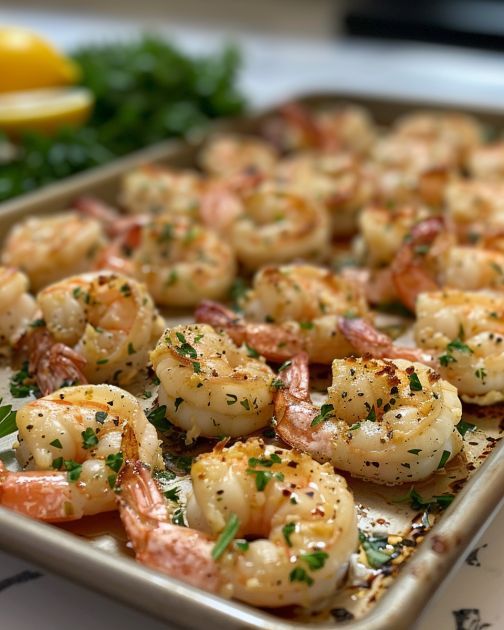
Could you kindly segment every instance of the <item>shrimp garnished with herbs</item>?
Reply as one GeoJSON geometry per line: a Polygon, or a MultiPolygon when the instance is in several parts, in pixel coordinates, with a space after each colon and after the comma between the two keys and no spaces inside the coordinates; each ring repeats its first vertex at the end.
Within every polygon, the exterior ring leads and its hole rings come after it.
{"type": "Polygon", "coordinates": [[[127,392],[111,385],[85,385],[61,389],[48,396],[28,403],[18,410],[16,420],[19,431],[19,445],[16,450],[17,459],[24,468],[24,472],[10,472],[0,463],[0,505],[15,510],[33,518],[46,521],[66,521],[116,509],[116,496],[114,490],[117,475],[127,457],[133,457],[154,468],[164,468],[155,427],[149,423],[136,398],[127,392]]]}
{"type": "Polygon", "coordinates": [[[264,445],[260,440],[254,439],[199,456],[191,468],[192,491],[187,510],[189,529],[175,525],[169,520],[165,501],[146,468],[138,464],[126,465],[120,477],[121,492],[118,496],[121,518],[140,562],[200,588],[253,605],[270,608],[292,605],[307,607],[322,600],[332,594],[343,576],[350,556],[357,546],[357,528],[354,502],[343,478],[335,474],[331,466],[318,464],[305,454],[264,445]]]}
{"type": "Polygon", "coordinates": [[[201,435],[209,437],[234,436],[246,435],[267,425],[273,416],[273,392],[272,383],[275,377],[273,372],[252,348],[236,346],[227,334],[215,331],[211,326],[203,324],[172,327],[165,331],[151,355],[152,364],[161,383],[159,394],[160,404],[165,405],[167,414],[171,422],[188,432],[188,440],[201,435]]]}
{"type": "Polygon", "coordinates": [[[352,353],[353,348],[339,330],[338,323],[342,317],[369,317],[367,305],[359,286],[325,269],[308,265],[286,265],[281,267],[271,266],[263,268],[255,275],[252,289],[246,292],[239,302],[243,315],[239,315],[218,304],[203,302],[197,310],[195,316],[198,321],[206,322],[219,329],[224,329],[237,344],[245,343],[270,360],[283,361],[302,351],[308,352],[311,362],[329,363],[336,357],[343,357],[352,353]]]}
{"type": "Polygon", "coordinates": [[[29,217],[16,224],[10,231],[2,252],[2,264],[19,268],[29,277],[31,288],[36,291],[69,275],[76,274],[92,269],[95,259],[106,243],[106,239],[100,222],[93,218],[84,216],[77,212],[67,212],[51,216],[29,217]]]}
{"type": "Polygon", "coordinates": [[[34,298],[28,292],[29,282],[27,277],[24,273],[12,268],[0,266],[0,353],[8,353],[9,349],[16,343],[34,319],[37,310],[34,298]]]}
{"type": "Polygon", "coordinates": [[[458,290],[444,290],[419,295],[416,306],[415,340],[419,346],[438,355],[439,371],[446,380],[455,385],[464,400],[478,404],[492,404],[504,400],[504,294],[490,291],[467,292],[458,290]]]}
{"type": "Polygon", "coordinates": [[[247,269],[256,269],[265,264],[286,263],[298,258],[316,260],[323,258],[328,252],[330,233],[329,217],[326,210],[320,202],[283,188],[271,182],[266,182],[243,196],[243,211],[229,227],[229,238],[238,259],[247,269]]]}
{"type": "Polygon", "coordinates": [[[293,447],[308,453],[319,462],[330,462],[338,469],[347,471],[354,476],[378,483],[392,485],[425,479],[448,462],[462,449],[462,439],[456,427],[461,418],[462,409],[456,388],[443,379],[433,370],[422,364],[401,359],[384,359],[358,358],[338,359],[333,362],[333,384],[328,390],[328,400],[320,409],[312,404],[309,392],[309,376],[306,355],[298,355],[280,375],[286,387],[278,389],[275,406],[276,429],[281,438],[293,447]]]}
{"type": "Polygon", "coordinates": [[[146,364],[148,352],[156,342],[164,327],[163,321],[144,285],[128,277],[104,271],[74,276],[48,287],[37,295],[37,304],[43,317],[43,325],[33,330],[29,335],[28,344],[31,348],[30,369],[44,394],[61,387],[62,381],[75,380],[72,373],[66,376],[59,362],[61,356],[67,356],[70,361],[76,355],[78,366],[86,381],[97,383],[111,381],[122,385],[129,383],[146,364]],[[42,335],[45,342],[39,343],[42,335]]]}

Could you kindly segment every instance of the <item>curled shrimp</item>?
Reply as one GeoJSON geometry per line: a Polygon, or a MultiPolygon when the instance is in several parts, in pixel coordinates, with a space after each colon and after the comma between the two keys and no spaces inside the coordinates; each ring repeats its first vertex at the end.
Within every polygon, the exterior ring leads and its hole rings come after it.
{"type": "Polygon", "coordinates": [[[367,153],[375,139],[376,132],[373,121],[364,107],[345,105],[317,110],[311,110],[297,103],[292,103],[281,108],[278,117],[268,120],[264,129],[265,136],[283,151],[287,151],[307,149],[319,149],[329,152],[345,150],[363,154],[367,153]]]}
{"type": "Polygon", "coordinates": [[[392,207],[387,207],[383,205],[370,205],[363,208],[359,216],[359,226],[366,264],[374,268],[390,264],[405,239],[417,222],[428,217],[429,213],[425,207],[410,204],[406,205],[399,205],[392,207]]]}
{"type": "Polygon", "coordinates": [[[442,141],[392,134],[383,138],[373,146],[371,167],[375,174],[377,194],[378,199],[383,202],[405,203],[420,202],[432,207],[442,206],[446,186],[457,171],[457,153],[454,147],[442,141]]]}
{"type": "Polygon", "coordinates": [[[164,501],[145,467],[129,464],[121,475],[120,514],[138,559],[149,566],[201,588],[254,605],[271,608],[293,605],[309,606],[321,601],[333,593],[344,573],[350,556],[357,546],[357,528],[354,502],[343,478],[335,474],[331,466],[318,464],[305,454],[265,445],[261,440],[253,439],[200,455],[191,468],[192,495],[189,499],[187,514],[190,530],[169,523],[164,501]],[[216,554],[215,538],[232,524],[234,529],[234,540],[216,554]]]}
{"type": "Polygon", "coordinates": [[[436,353],[439,357],[439,371],[445,379],[456,386],[463,399],[478,404],[491,404],[504,400],[504,295],[498,292],[484,291],[473,292],[447,289],[440,291],[420,294],[417,301],[417,320],[415,324],[415,340],[420,347],[436,353]]]}
{"type": "Polygon", "coordinates": [[[309,265],[266,266],[255,274],[252,288],[239,300],[243,315],[239,315],[219,305],[206,302],[202,303],[195,313],[197,321],[206,322],[227,332],[237,344],[246,343],[268,359],[275,361],[283,361],[302,351],[308,352],[311,362],[330,363],[334,357],[348,356],[353,349],[339,329],[338,322],[343,316],[369,317],[367,305],[359,285],[322,268],[309,265]]]}
{"type": "Polygon", "coordinates": [[[243,198],[243,211],[231,226],[229,231],[230,241],[240,262],[249,269],[256,269],[265,264],[272,263],[287,263],[297,258],[312,259],[319,259],[327,254],[330,235],[329,218],[326,209],[315,200],[282,189],[277,186],[265,183],[243,198]]]}
{"type": "Polygon", "coordinates": [[[127,174],[122,181],[119,196],[120,204],[128,213],[138,215],[158,215],[162,214],[185,215],[193,219],[197,218],[202,193],[203,181],[201,177],[197,172],[189,170],[176,170],[157,165],[149,164],[136,169],[127,174]]]}
{"type": "Polygon", "coordinates": [[[458,180],[451,183],[446,189],[446,215],[455,228],[459,237],[466,242],[478,242],[479,238],[499,232],[501,237],[504,230],[504,204],[502,200],[504,196],[504,183],[495,181],[458,180]]]}
{"type": "Polygon", "coordinates": [[[218,333],[210,326],[202,323],[171,328],[166,330],[151,355],[152,364],[161,383],[159,394],[160,403],[166,405],[167,414],[171,422],[188,432],[188,439],[201,435],[211,437],[246,435],[267,425],[273,414],[273,399],[272,382],[275,374],[262,360],[250,355],[246,348],[236,346],[226,333],[218,333]]]}
{"type": "Polygon", "coordinates": [[[67,212],[50,216],[29,217],[16,224],[9,232],[2,253],[2,264],[18,268],[28,276],[32,289],[36,291],[69,275],[83,272],[91,269],[96,257],[106,242],[105,236],[100,222],[94,218],[83,216],[77,212],[67,212]]]}
{"type": "Polygon", "coordinates": [[[309,375],[306,355],[298,355],[281,375],[286,387],[278,390],[275,405],[276,429],[281,438],[290,445],[306,452],[320,462],[330,462],[338,469],[348,471],[354,476],[378,483],[393,485],[425,479],[450,460],[462,449],[462,439],[456,427],[461,418],[462,408],[454,386],[440,378],[435,371],[422,364],[401,359],[396,360],[364,358],[336,359],[333,363],[333,384],[328,390],[327,403],[320,409],[311,403],[309,391],[309,375]]]}
{"type": "Polygon", "coordinates": [[[409,237],[400,248],[390,266],[392,280],[398,295],[403,304],[414,312],[417,298],[420,293],[434,291],[442,287],[466,290],[493,289],[500,290],[504,289],[504,254],[500,252],[455,244],[454,235],[448,232],[444,220],[439,217],[432,217],[417,224],[412,230],[409,237]]]}
{"type": "Polygon", "coordinates": [[[35,301],[28,291],[29,282],[27,277],[24,273],[12,268],[0,266],[0,352],[7,352],[17,342],[28,327],[29,323],[34,319],[36,311],[35,301]]]}
{"type": "Polygon", "coordinates": [[[193,306],[204,298],[218,299],[226,295],[234,279],[236,268],[235,258],[231,247],[219,238],[216,232],[185,217],[160,216],[155,218],[141,230],[139,244],[133,255],[134,275],[145,283],[157,303],[172,306],[193,306]]]}
{"type": "Polygon", "coordinates": [[[375,192],[374,180],[361,160],[351,154],[333,154],[301,153],[282,160],[275,171],[277,181],[291,190],[318,200],[324,205],[330,216],[333,236],[343,237],[356,233],[359,212],[363,206],[371,201],[375,192]]]}
{"type": "Polygon", "coordinates": [[[163,467],[161,452],[155,428],[149,423],[136,398],[127,392],[111,385],[86,385],[61,389],[48,396],[28,403],[18,410],[16,420],[19,431],[19,445],[16,450],[16,457],[25,470],[21,472],[10,472],[0,463],[0,505],[44,521],[66,521],[116,509],[116,501],[114,489],[117,473],[126,457],[134,457],[155,468],[163,467]]]}
{"type": "Polygon", "coordinates": [[[275,166],[278,159],[277,153],[272,145],[260,138],[252,136],[227,134],[218,134],[209,139],[199,154],[199,163],[203,170],[213,176],[229,177],[245,171],[252,170],[260,172],[270,173],[275,166]]]}
{"type": "MultiPolygon", "coordinates": [[[[46,288],[37,295],[37,304],[41,311],[45,326],[55,343],[63,344],[84,360],[81,370],[88,382],[113,381],[120,384],[128,384],[147,363],[147,354],[163,330],[163,321],[154,306],[152,299],[142,284],[125,276],[103,271],[74,276],[46,288]]],[[[60,373],[43,369],[59,362],[57,349],[51,349],[48,342],[48,350],[53,352],[53,361],[48,360],[47,353],[36,349],[36,358],[31,357],[35,378],[47,386],[42,391],[52,391],[61,385],[60,373]]]]}
{"type": "Polygon", "coordinates": [[[483,128],[475,117],[458,112],[417,111],[399,118],[395,125],[395,132],[402,137],[418,138],[428,141],[438,141],[452,147],[457,153],[459,161],[463,162],[470,151],[481,144],[483,137],[483,128]]]}

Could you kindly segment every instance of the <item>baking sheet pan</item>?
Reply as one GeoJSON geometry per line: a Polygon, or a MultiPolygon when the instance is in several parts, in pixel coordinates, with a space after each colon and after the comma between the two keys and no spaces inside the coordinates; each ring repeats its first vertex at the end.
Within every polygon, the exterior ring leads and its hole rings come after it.
{"type": "MultiPolygon", "coordinates": [[[[63,528],[38,523],[0,508],[0,547],[96,590],[114,597],[163,619],[184,627],[218,626],[224,628],[265,628],[314,627],[313,623],[293,621],[218,598],[149,570],[116,551],[118,537],[103,536],[84,536],[80,524],[63,528]]],[[[457,495],[455,500],[394,578],[377,584],[375,589],[362,590],[355,607],[356,619],[340,623],[316,620],[318,628],[338,627],[383,629],[410,628],[443,579],[463,558],[465,549],[498,507],[504,484],[504,443],[495,446],[491,454],[486,440],[490,436],[492,447],[500,437],[504,408],[495,407],[491,419],[477,420],[484,428],[469,456],[478,464],[485,459],[480,469],[471,471],[471,477],[457,495]]],[[[192,166],[202,137],[185,142],[166,142],[109,165],[77,176],[0,206],[0,233],[4,236],[9,226],[24,216],[60,211],[79,195],[92,194],[111,202],[115,200],[122,174],[143,163],[159,162],[178,167],[192,166]]],[[[441,104],[403,102],[383,98],[335,94],[309,95],[298,100],[313,107],[343,101],[360,104],[368,108],[379,124],[387,124],[399,115],[419,107],[435,107],[441,104]]],[[[269,112],[243,120],[220,123],[211,129],[254,132],[269,112]]],[[[433,488],[463,480],[468,463],[460,461],[449,469],[449,479],[435,479],[433,488]]],[[[504,112],[469,110],[490,126],[504,128],[504,112]]],[[[373,510],[373,499],[363,482],[351,482],[357,501],[373,510]]],[[[404,487],[387,492],[387,501],[405,494],[404,487]]],[[[0,451],[10,446],[12,439],[0,440],[0,451]]],[[[107,517],[101,527],[115,529],[107,517]]],[[[6,373],[0,380],[6,383],[6,373]]],[[[406,527],[404,521],[396,527],[406,527]]],[[[24,401],[16,401],[17,408],[24,401]]]]}

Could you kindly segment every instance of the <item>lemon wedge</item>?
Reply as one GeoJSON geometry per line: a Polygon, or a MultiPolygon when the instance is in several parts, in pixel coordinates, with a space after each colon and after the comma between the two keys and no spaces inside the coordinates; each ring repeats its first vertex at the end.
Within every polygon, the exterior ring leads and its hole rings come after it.
{"type": "Polygon", "coordinates": [[[30,31],[15,27],[2,27],[0,31],[0,92],[7,92],[68,85],[75,83],[79,77],[79,70],[75,63],[61,54],[45,39],[30,31]]]}
{"type": "Polygon", "coordinates": [[[25,131],[36,131],[49,134],[64,126],[79,126],[87,120],[91,111],[94,100],[92,94],[88,89],[81,87],[77,88],[65,88],[43,89],[29,91],[0,94],[0,129],[12,136],[18,136],[25,131]]]}

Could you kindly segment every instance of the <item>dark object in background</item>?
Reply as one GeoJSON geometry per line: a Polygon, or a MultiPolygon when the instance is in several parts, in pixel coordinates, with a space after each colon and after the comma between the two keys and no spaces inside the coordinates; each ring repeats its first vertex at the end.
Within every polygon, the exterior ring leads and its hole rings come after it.
{"type": "Polygon", "coordinates": [[[346,34],[386,39],[422,41],[497,50],[504,50],[504,0],[423,0],[419,2],[404,0],[349,0],[344,14],[343,29],[346,34]]]}

